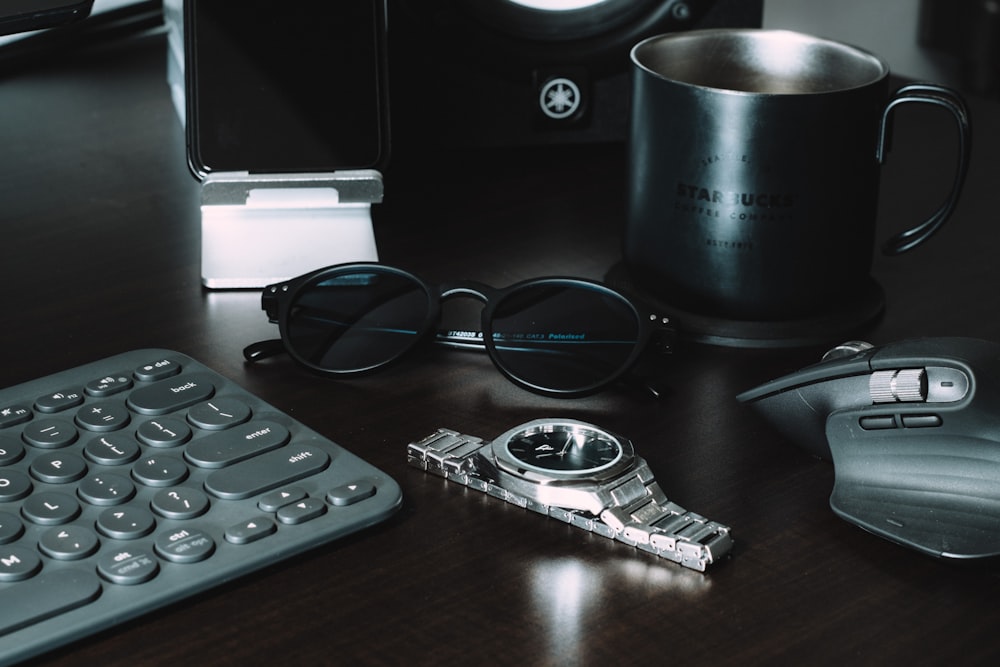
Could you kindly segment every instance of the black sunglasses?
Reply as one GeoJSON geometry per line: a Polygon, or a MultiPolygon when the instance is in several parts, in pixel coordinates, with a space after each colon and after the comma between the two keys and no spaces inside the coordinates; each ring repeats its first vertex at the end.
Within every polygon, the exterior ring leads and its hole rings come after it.
{"type": "Polygon", "coordinates": [[[452,347],[485,349],[499,371],[518,386],[543,395],[570,397],[589,395],[617,380],[632,368],[651,339],[660,353],[670,352],[674,333],[666,319],[643,313],[626,297],[603,284],[583,279],[554,277],[528,280],[500,290],[476,282],[464,281],[431,287],[407,271],[376,263],[355,263],[325,268],[263,289],[262,306],[270,321],[278,324],[281,340],[264,341],[246,347],[244,357],[251,362],[284,351],[309,370],[328,375],[343,376],[376,370],[400,358],[421,341],[429,338],[452,347]],[[483,301],[481,332],[438,331],[442,300],[464,295],[483,301]]]}

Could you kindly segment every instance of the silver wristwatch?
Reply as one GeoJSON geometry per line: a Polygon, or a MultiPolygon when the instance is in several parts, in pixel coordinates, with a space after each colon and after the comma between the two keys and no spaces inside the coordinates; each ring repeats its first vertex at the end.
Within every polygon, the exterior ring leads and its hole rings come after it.
{"type": "Polygon", "coordinates": [[[491,442],[443,428],[408,446],[407,455],[410,464],[506,501],[639,548],[701,572],[728,553],[732,548],[731,528],[688,511],[669,501],[655,480],[645,460],[635,454],[630,441],[587,423],[569,419],[539,419],[513,428],[491,442]]]}

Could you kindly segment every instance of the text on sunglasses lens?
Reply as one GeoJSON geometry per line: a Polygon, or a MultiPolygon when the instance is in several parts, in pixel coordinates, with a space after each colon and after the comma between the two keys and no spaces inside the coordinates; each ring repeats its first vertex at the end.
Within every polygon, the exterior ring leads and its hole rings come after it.
{"type": "Polygon", "coordinates": [[[622,373],[632,359],[639,341],[640,320],[632,305],[611,291],[576,283],[553,282],[525,286],[509,294],[497,304],[488,323],[496,360],[505,372],[531,385],[557,391],[581,391],[602,385],[622,373]]]}

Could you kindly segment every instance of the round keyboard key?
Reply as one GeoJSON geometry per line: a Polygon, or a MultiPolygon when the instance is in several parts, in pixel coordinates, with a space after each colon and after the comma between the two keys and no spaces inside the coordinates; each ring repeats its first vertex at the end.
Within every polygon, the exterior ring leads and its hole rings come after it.
{"type": "Polygon", "coordinates": [[[38,481],[54,484],[63,484],[75,481],[83,477],[87,471],[87,466],[84,460],[75,454],[67,452],[51,452],[39,456],[33,460],[29,468],[30,474],[38,481]]]}
{"type": "Polygon", "coordinates": [[[79,503],[72,497],[65,494],[53,492],[40,492],[32,495],[25,500],[21,507],[22,516],[33,523],[41,525],[58,525],[66,523],[76,518],[80,512],[79,503]]]}
{"type": "Polygon", "coordinates": [[[29,494],[33,488],[30,479],[25,475],[15,470],[6,470],[0,469],[0,502],[10,502],[21,499],[29,494]]]}
{"type": "Polygon", "coordinates": [[[108,466],[122,465],[133,461],[138,458],[141,452],[139,445],[132,437],[122,433],[98,436],[88,442],[84,449],[84,454],[86,458],[95,463],[108,466]]]}
{"type": "Polygon", "coordinates": [[[126,477],[110,473],[101,472],[85,478],[77,487],[77,493],[80,498],[91,505],[106,506],[114,506],[127,502],[135,495],[135,487],[131,480],[126,477]]]}
{"type": "Polygon", "coordinates": [[[96,551],[99,545],[99,541],[97,535],[87,527],[75,525],[51,528],[43,534],[38,544],[39,550],[45,555],[58,560],[77,560],[87,557],[96,551]]]}
{"type": "Polygon", "coordinates": [[[188,468],[182,460],[173,457],[160,455],[154,455],[138,460],[132,469],[132,475],[135,480],[147,486],[160,487],[174,486],[184,480],[188,475],[188,468]]]}
{"type": "Polygon", "coordinates": [[[193,528],[186,528],[162,532],[157,538],[154,545],[156,553],[166,560],[177,563],[192,563],[204,560],[211,556],[215,549],[214,540],[204,531],[193,528]]]}
{"type": "Polygon", "coordinates": [[[123,403],[109,401],[86,406],[77,411],[75,419],[77,425],[86,430],[94,432],[108,432],[123,429],[130,421],[131,417],[129,412],[123,403]]]}
{"type": "Polygon", "coordinates": [[[207,430],[223,430],[247,421],[251,415],[251,409],[246,403],[235,398],[226,397],[212,399],[193,406],[188,413],[188,420],[196,427],[207,430]]]}
{"type": "Polygon", "coordinates": [[[144,549],[138,548],[124,548],[120,550],[112,550],[98,558],[97,568],[100,575],[110,582],[121,585],[132,585],[144,583],[155,577],[160,569],[155,557],[144,549]]]}
{"type": "Polygon", "coordinates": [[[0,437],[0,465],[7,465],[15,462],[21,459],[24,455],[25,451],[23,446],[16,438],[5,435],[0,437]]]}
{"type": "Polygon", "coordinates": [[[0,547],[0,582],[12,582],[25,580],[37,573],[41,568],[41,559],[33,550],[16,545],[0,547]]]}
{"type": "Polygon", "coordinates": [[[99,532],[104,535],[113,539],[126,540],[138,539],[152,532],[156,525],[155,518],[150,511],[140,506],[121,506],[107,509],[99,515],[96,525],[99,532]]]}
{"type": "Polygon", "coordinates": [[[151,502],[151,506],[154,512],[166,518],[182,520],[193,518],[205,513],[209,507],[209,500],[207,495],[199,489],[188,487],[177,487],[169,489],[163,489],[156,494],[151,502]]]}
{"type": "Polygon", "coordinates": [[[16,516],[7,512],[0,512],[0,545],[11,543],[19,538],[23,533],[23,525],[20,519],[16,516]]]}
{"type": "Polygon", "coordinates": [[[78,432],[74,425],[68,421],[57,419],[42,419],[33,422],[24,427],[21,438],[28,444],[39,448],[52,449],[65,447],[75,442],[78,436],[78,432]]]}
{"type": "Polygon", "coordinates": [[[136,433],[137,438],[143,443],[155,448],[168,448],[180,446],[189,440],[192,434],[190,427],[180,420],[167,417],[150,420],[141,424],[136,433]]]}

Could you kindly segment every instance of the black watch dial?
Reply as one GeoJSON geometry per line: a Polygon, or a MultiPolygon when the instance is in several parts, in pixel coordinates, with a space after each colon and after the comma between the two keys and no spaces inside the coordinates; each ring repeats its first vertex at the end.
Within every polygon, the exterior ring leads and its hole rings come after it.
{"type": "Polygon", "coordinates": [[[612,466],[622,458],[623,450],[618,440],[605,432],[575,424],[563,424],[553,423],[530,428],[516,434],[508,440],[506,448],[515,459],[529,467],[546,470],[568,472],[595,472],[612,466]]]}

